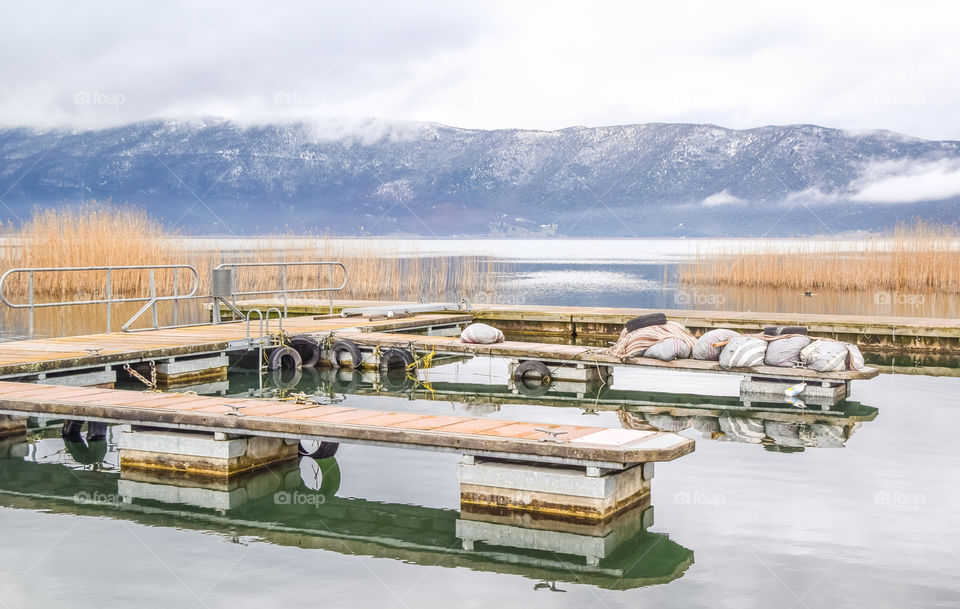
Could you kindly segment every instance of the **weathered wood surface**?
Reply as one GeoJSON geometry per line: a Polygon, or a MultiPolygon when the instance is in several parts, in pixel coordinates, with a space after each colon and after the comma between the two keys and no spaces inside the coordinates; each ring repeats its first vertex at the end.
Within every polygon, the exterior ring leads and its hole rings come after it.
{"type": "MultiPolygon", "coordinates": [[[[248,335],[245,322],[194,326],[129,333],[118,332],[92,335],[0,342],[0,376],[27,374],[101,365],[141,361],[228,350],[231,342],[242,340],[248,335]]],[[[309,333],[320,333],[347,327],[355,328],[367,326],[390,328],[389,320],[371,320],[363,317],[314,319],[310,317],[291,317],[283,320],[283,328],[288,334],[309,333]]],[[[452,316],[426,314],[403,318],[393,323],[416,324],[424,325],[436,321],[448,322],[452,316]]],[[[258,325],[255,321],[251,326],[251,336],[257,339],[258,325]]],[[[277,320],[271,320],[270,330],[275,333],[278,329],[277,320]]]]}
{"type": "MultiPolygon", "coordinates": [[[[697,335],[714,328],[727,328],[747,333],[756,332],[769,325],[802,325],[808,327],[811,336],[832,338],[857,343],[864,351],[960,354],[960,320],[939,318],[749,312],[663,309],[668,319],[685,325],[697,335]]],[[[658,311],[649,309],[526,305],[508,305],[473,303],[470,311],[478,320],[487,322],[514,336],[549,336],[569,339],[575,336],[580,341],[606,341],[616,338],[626,320],[658,311]]],[[[314,314],[328,311],[329,305],[315,299],[299,299],[290,310],[292,314],[314,314]]],[[[241,310],[276,306],[277,301],[260,300],[237,303],[241,310]]],[[[334,308],[398,304],[349,301],[335,301],[334,308]]]]}
{"type": "Polygon", "coordinates": [[[620,359],[607,353],[605,348],[555,344],[508,341],[487,345],[463,343],[457,337],[425,336],[375,332],[339,331],[334,334],[339,338],[346,338],[359,344],[374,347],[402,347],[422,352],[455,353],[492,356],[519,359],[537,359],[549,362],[562,362],[600,365],[621,364],[642,367],[692,372],[704,372],[777,378],[840,381],[870,379],[880,374],[876,369],[870,368],[853,371],[821,372],[803,368],[790,368],[767,366],[759,366],[748,368],[724,369],[715,361],[684,359],[666,362],[651,358],[637,357],[620,359]]]}
{"type": "MultiPolygon", "coordinates": [[[[632,318],[661,311],[670,319],[680,323],[716,325],[720,327],[729,327],[765,325],[804,325],[842,333],[882,329],[900,334],[959,338],[960,334],[960,320],[941,318],[814,314],[688,310],[561,306],[545,305],[511,305],[472,303],[470,312],[477,318],[586,323],[622,324],[632,318]]],[[[307,314],[325,313],[328,307],[321,299],[299,299],[294,301],[298,311],[307,314]]],[[[379,306],[395,304],[417,304],[412,302],[334,301],[335,310],[347,307],[379,306]]],[[[240,309],[278,305],[277,300],[256,300],[236,303],[240,309]]]]}
{"type": "Polygon", "coordinates": [[[402,412],[393,412],[256,399],[243,399],[32,384],[0,381],[0,411],[33,415],[49,415],[78,420],[92,419],[159,427],[169,426],[234,433],[271,436],[318,437],[341,442],[366,441],[411,447],[434,448],[466,452],[471,451],[505,453],[529,460],[539,457],[626,464],[669,461],[694,451],[694,440],[676,434],[660,432],[648,432],[570,425],[560,425],[402,412]],[[543,440],[548,436],[538,428],[563,433],[561,442],[543,440]],[[244,416],[229,415],[239,406],[244,416]]]}

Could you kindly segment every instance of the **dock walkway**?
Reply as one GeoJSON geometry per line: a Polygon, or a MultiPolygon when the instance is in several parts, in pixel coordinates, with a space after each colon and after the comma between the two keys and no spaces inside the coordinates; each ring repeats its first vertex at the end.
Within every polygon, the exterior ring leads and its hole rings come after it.
{"type": "MultiPolygon", "coordinates": [[[[242,321],[215,325],[201,325],[127,333],[119,332],[90,335],[0,342],[0,379],[33,374],[91,368],[98,366],[146,361],[179,356],[216,353],[245,349],[260,340],[256,323],[251,324],[250,334],[242,321]]],[[[303,333],[314,334],[345,328],[357,328],[375,325],[379,330],[398,329],[412,325],[438,323],[454,323],[458,320],[456,316],[434,314],[413,316],[393,323],[380,319],[327,317],[322,319],[307,317],[283,318],[283,330],[291,335],[303,333]]],[[[279,329],[276,319],[272,319],[270,329],[274,333],[279,329]]]]}
{"type": "Polygon", "coordinates": [[[70,419],[208,432],[369,444],[445,451],[477,456],[613,468],[623,468],[642,463],[669,461],[693,451],[694,440],[672,433],[611,429],[584,426],[544,424],[501,420],[383,411],[270,400],[211,397],[171,393],[159,393],[18,383],[0,381],[0,413],[10,415],[45,415],[70,419]]]}
{"type": "MultiPolygon", "coordinates": [[[[617,337],[625,322],[636,317],[657,312],[664,312],[668,319],[684,325],[696,335],[715,328],[727,328],[746,333],[757,332],[770,325],[801,325],[807,327],[811,336],[830,338],[856,343],[865,351],[960,354],[960,321],[953,319],[857,315],[842,315],[688,310],[526,305],[509,305],[472,303],[469,312],[478,320],[496,326],[511,336],[539,336],[603,344],[617,337]]],[[[313,315],[329,312],[329,302],[312,299],[291,299],[286,303],[290,315],[313,315]]],[[[392,305],[412,305],[416,303],[356,301],[334,301],[334,309],[392,305]]],[[[262,310],[279,304],[278,300],[258,299],[237,302],[237,307],[242,311],[258,308],[262,310]]]]}

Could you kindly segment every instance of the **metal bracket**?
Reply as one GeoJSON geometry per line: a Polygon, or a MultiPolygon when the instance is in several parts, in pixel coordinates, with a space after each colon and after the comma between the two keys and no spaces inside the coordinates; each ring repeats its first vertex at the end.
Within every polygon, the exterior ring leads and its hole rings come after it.
{"type": "Polygon", "coordinates": [[[246,415],[240,411],[247,406],[244,405],[232,404],[223,404],[223,406],[228,406],[231,410],[223,414],[230,416],[234,416],[241,417],[246,415]]]}
{"type": "Polygon", "coordinates": [[[548,437],[540,438],[540,441],[551,441],[561,443],[564,441],[558,436],[564,434],[569,433],[565,431],[558,431],[541,428],[535,428],[535,432],[536,431],[544,433],[548,437]]]}

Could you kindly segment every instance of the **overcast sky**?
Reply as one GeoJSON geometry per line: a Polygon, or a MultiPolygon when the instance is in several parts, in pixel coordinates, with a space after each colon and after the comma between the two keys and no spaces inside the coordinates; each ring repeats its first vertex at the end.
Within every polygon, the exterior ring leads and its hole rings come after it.
{"type": "Polygon", "coordinates": [[[959,3],[797,2],[625,2],[621,3],[507,2],[276,2],[49,2],[0,0],[0,125],[100,127],[158,117],[183,118],[218,116],[249,122],[297,119],[378,117],[432,121],[463,127],[552,129],[569,126],[656,122],[707,122],[735,128],[788,123],[811,123],[851,129],[885,128],[931,139],[960,139],[960,7],[959,3]]]}

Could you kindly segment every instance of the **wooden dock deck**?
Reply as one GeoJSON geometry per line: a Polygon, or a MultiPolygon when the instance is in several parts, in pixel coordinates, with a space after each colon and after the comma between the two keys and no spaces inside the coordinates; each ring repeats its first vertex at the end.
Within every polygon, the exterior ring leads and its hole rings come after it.
{"type": "MultiPolygon", "coordinates": [[[[215,325],[202,325],[128,333],[118,332],[90,335],[0,342],[0,378],[95,367],[109,364],[128,363],[180,356],[223,352],[250,347],[246,325],[240,321],[215,325]]],[[[331,317],[320,319],[308,317],[292,317],[283,320],[283,330],[292,335],[302,333],[315,334],[345,328],[375,326],[379,329],[400,329],[413,325],[453,323],[471,318],[446,315],[428,314],[410,317],[394,322],[357,317],[347,318],[331,317]]],[[[259,340],[257,325],[252,323],[250,339],[259,340]]],[[[271,331],[276,332],[279,326],[274,318],[271,322],[271,331]]]]}
{"type": "MultiPolygon", "coordinates": [[[[664,312],[668,319],[684,325],[696,335],[715,328],[727,328],[746,333],[757,332],[770,325],[805,325],[812,336],[839,339],[857,344],[865,351],[960,354],[960,321],[953,319],[852,315],[840,315],[692,310],[660,310],[624,308],[555,306],[472,303],[469,313],[479,321],[489,323],[514,336],[550,336],[588,342],[604,343],[617,337],[625,322],[635,317],[657,312],[664,312]]],[[[314,315],[329,312],[329,303],[312,299],[290,299],[287,304],[290,315],[314,315]]],[[[335,301],[333,309],[410,304],[416,303],[356,301],[335,301]]],[[[238,302],[237,306],[241,311],[278,305],[278,301],[258,299],[238,302]]]]}
{"type": "Polygon", "coordinates": [[[174,429],[367,444],[446,451],[478,456],[558,463],[622,468],[641,463],[669,461],[694,451],[694,441],[678,434],[569,425],[558,425],[400,412],[390,412],[284,401],[211,397],[181,394],[30,384],[0,381],[0,413],[19,416],[44,415],[76,420],[99,421],[174,429]],[[561,434],[557,442],[550,435],[561,434]]]}

